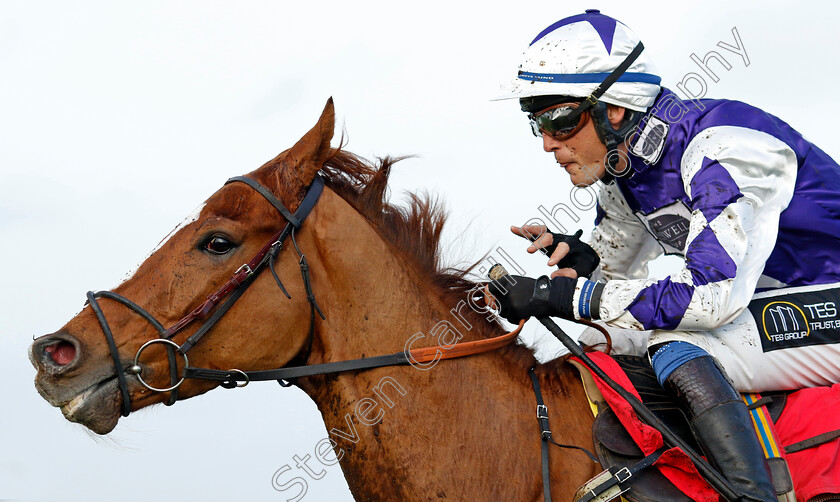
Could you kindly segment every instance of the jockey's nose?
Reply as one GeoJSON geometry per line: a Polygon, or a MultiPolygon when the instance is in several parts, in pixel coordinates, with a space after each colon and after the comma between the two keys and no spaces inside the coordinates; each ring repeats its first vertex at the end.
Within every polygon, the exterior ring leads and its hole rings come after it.
{"type": "Polygon", "coordinates": [[[547,152],[551,152],[563,145],[563,142],[559,141],[553,137],[543,132],[542,136],[544,151],[547,152]]]}
{"type": "Polygon", "coordinates": [[[54,373],[64,372],[74,367],[78,364],[80,357],[80,344],[77,339],[69,335],[62,333],[43,336],[35,340],[30,348],[30,359],[36,369],[54,373]]]}

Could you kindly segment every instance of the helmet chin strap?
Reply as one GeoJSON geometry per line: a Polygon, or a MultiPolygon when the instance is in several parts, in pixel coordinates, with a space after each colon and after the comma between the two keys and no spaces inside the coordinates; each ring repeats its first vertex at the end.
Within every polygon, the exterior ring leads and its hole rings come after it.
{"type": "Polygon", "coordinates": [[[574,110],[574,114],[580,115],[589,109],[594,122],[597,134],[602,142],[607,148],[608,154],[605,160],[606,174],[600,179],[606,184],[612,183],[615,179],[611,173],[616,172],[616,162],[620,160],[620,156],[617,152],[617,148],[626,135],[637,126],[644,113],[625,108],[625,117],[618,129],[614,129],[609,121],[607,104],[600,100],[601,96],[625,73],[643,51],[645,46],[640,41],[617,68],[610,73],[583,101],[579,107],[574,110]]]}
{"type": "Polygon", "coordinates": [[[617,152],[617,148],[626,135],[638,125],[643,113],[625,108],[625,117],[618,129],[613,128],[609,121],[607,103],[600,101],[601,97],[611,85],[617,81],[635,61],[644,49],[644,44],[640,41],[631,52],[613,72],[587,97],[576,111],[582,113],[589,108],[598,135],[602,142],[607,148],[608,153],[605,159],[606,172],[601,181],[607,184],[614,182],[614,177],[611,173],[616,172],[616,163],[620,160],[620,156],[617,152]]]}
{"type": "Polygon", "coordinates": [[[618,152],[618,146],[623,142],[625,138],[635,130],[645,113],[625,108],[625,115],[620,125],[617,129],[613,127],[608,118],[608,105],[600,100],[590,111],[596,131],[600,140],[607,148],[607,154],[605,158],[605,165],[607,171],[601,180],[606,184],[612,183],[615,179],[612,173],[617,173],[617,164],[621,161],[621,156],[618,152]]]}

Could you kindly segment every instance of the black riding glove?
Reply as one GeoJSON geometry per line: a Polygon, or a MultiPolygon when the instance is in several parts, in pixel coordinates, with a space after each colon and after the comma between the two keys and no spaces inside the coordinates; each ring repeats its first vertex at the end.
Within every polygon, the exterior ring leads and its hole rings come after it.
{"type": "Polygon", "coordinates": [[[553,237],[553,243],[543,248],[544,253],[549,256],[554,252],[558,244],[564,242],[569,245],[570,250],[566,256],[557,263],[557,268],[571,268],[576,271],[579,277],[590,277],[592,273],[598,265],[600,261],[599,257],[592,247],[580,240],[582,234],[582,230],[578,230],[575,234],[569,235],[549,232],[553,237]]]}
{"type": "Polygon", "coordinates": [[[491,293],[496,299],[500,308],[500,315],[511,323],[516,324],[521,320],[531,317],[560,317],[574,320],[573,300],[577,280],[566,277],[557,277],[550,279],[546,276],[542,276],[536,280],[528,277],[510,275],[498,280],[490,282],[488,286],[491,293]]]}

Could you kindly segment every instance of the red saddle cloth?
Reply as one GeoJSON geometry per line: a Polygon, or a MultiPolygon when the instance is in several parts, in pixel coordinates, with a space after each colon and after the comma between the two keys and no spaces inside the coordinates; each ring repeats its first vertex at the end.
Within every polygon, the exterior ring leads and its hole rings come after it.
{"type": "MultiPolygon", "coordinates": [[[[776,434],[781,445],[788,446],[840,428],[840,384],[832,386],[804,389],[791,393],[788,397],[783,413],[775,424],[776,434]]],[[[786,455],[794,484],[797,500],[805,502],[818,495],[840,493],[840,438],[824,444],[786,455]]],[[[655,464],[662,474],[691,499],[700,502],[714,502],[720,500],[719,496],[700,476],[693,464],[681,450],[673,448],[660,457],[655,464]]],[[[657,430],[641,422],[629,404],[600,379],[592,374],[603,396],[640,449],[647,455],[663,446],[662,436],[657,430]]],[[[638,394],[619,365],[608,355],[598,352],[587,354],[595,363],[620,385],[638,397],[638,394]]]]}
{"type": "MultiPolygon", "coordinates": [[[[778,439],[783,446],[789,446],[825,433],[840,429],[840,383],[829,387],[820,387],[804,389],[794,392],[788,396],[786,405],[782,414],[775,424],[778,439]]],[[[797,500],[805,501],[822,494],[840,493],[840,440],[836,439],[821,445],[785,455],[791,472],[797,500]]]]}
{"type": "MultiPolygon", "coordinates": [[[[689,458],[683,451],[677,448],[671,448],[661,455],[654,465],[675,486],[693,500],[699,502],[718,502],[719,496],[702,478],[689,458]]],[[[636,413],[629,404],[604,382],[593,374],[594,379],[602,395],[636,444],[646,456],[664,445],[661,433],[656,429],[641,422],[636,413]]],[[[601,352],[592,352],[587,355],[611,378],[626,390],[639,398],[639,395],[620,366],[609,356],[601,352]]]]}

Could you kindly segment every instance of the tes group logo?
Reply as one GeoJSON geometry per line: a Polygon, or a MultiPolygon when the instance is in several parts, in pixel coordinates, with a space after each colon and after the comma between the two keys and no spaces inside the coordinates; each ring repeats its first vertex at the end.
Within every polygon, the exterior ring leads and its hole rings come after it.
{"type": "Polygon", "coordinates": [[[766,305],[763,310],[762,316],[763,330],[765,335],[770,342],[779,342],[795,340],[800,340],[810,335],[810,328],[809,321],[804,311],[798,306],[792,303],[784,301],[774,301],[766,305]]]}

